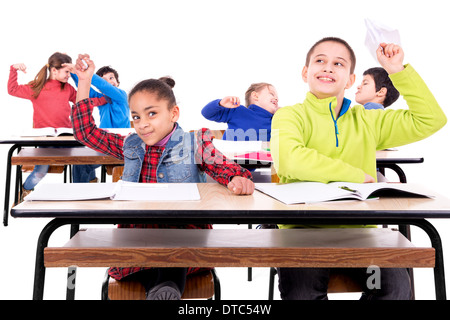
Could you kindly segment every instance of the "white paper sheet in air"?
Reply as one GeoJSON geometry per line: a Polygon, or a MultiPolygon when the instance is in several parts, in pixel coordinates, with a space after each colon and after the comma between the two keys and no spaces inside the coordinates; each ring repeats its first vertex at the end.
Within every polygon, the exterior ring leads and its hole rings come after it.
{"type": "Polygon", "coordinates": [[[393,43],[401,46],[400,39],[400,35],[399,31],[388,26],[383,25],[379,22],[365,18],[365,22],[367,30],[366,33],[365,44],[371,54],[378,63],[376,51],[380,44],[381,43],[393,43]]]}

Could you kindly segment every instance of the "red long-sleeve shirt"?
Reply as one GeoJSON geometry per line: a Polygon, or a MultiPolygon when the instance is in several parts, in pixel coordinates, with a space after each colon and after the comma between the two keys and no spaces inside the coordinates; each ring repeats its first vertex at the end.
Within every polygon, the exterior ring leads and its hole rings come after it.
{"type": "MultiPolygon", "coordinates": [[[[47,80],[42,90],[37,98],[33,97],[34,92],[29,84],[23,85],[18,85],[18,74],[15,68],[11,65],[8,83],[8,93],[13,96],[30,100],[33,106],[33,128],[40,128],[48,127],[59,128],[72,128],[70,117],[71,109],[69,102],[76,103],[76,91],[69,83],[65,83],[63,87],[61,82],[57,80],[47,80]]],[[[106,98],[97,98],[92,101],[96,106],[106,104],[106,98]]]]}

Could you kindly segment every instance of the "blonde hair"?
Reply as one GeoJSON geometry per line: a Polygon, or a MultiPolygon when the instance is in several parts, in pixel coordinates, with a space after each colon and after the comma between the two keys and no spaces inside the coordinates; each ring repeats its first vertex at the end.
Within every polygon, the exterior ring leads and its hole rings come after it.
{"type": "Polygon", "coordinates": [[[251,94],[254,92],[259,92],[263,89],[267,87],[268,88],[273,85],[266,83],[262,82],[260,83],[254,83],[250,85],[245,94],[245,106],[247,107],[251,104],[251,94]]]}
{"type": "MultiPolygon", "coordinates": [[[[35,79],[28,83],[31,87],[33,91],[33,98],[37,98],[48,80],[48,72],[53,67],[59,70],[59,69],[63,68],[62,64],[67,63],[72,63],[71,57],[67,55],[62,53],[57,52],[52,55],[48,58],[48,63],[42,67],[36,76],[35,79]]],[[[64,87],[64,83],[61,84],[61,89],[65,88],[64,87]]]]}

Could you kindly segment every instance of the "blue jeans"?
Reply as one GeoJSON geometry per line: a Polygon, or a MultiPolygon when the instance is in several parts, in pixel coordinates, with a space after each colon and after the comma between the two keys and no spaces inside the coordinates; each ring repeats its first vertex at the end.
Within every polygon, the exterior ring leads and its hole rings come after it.
{"type": "MultiPolygon", "coordinates": [[[[277,268],[279,279],[279,288],[282,300],[328,300],[327,292],[330,273],[330,269],[326,268],[277,268]]],[[[411,300],[412,294],[410,280],[407,269],[401,268],[379,268],[379,278],[380,282],[377,288],[369,289],[367,285],[368,279],[371,275],[365,268],[346,268],[338,270],[348,274],[360,284],[364,291],[361,300],[411,300]]]]}
{"type": "Polygon", "coordinates": [[[91,181],[96,178],[96,176],[95,169],[101,166],[99,165],[74,165],[72,169],[72,174],[73,182],[76,183],[87,183],[91,181]]]}
{"type": "Polygon", "coordinates": [[[32,190],[46,175],[48,171],[50,166],[48,165],[35,165],[34,169],[30,175],[27,178],[23,185],[23,188],[27,190],[32,190]]]}

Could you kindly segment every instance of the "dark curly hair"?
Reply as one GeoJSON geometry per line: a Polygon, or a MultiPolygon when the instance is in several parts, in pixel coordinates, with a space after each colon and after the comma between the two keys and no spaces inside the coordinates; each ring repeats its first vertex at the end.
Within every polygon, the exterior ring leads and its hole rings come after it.
{"type": "Polygon", "coordinates": [[[102,77],[106,74],[111,73],[113,73],[116,79],[118,84],[120,84],[118,72],[116,70],[109,66],[106,66],[99,68],[96,73],[98,76],[102,77]]]}

